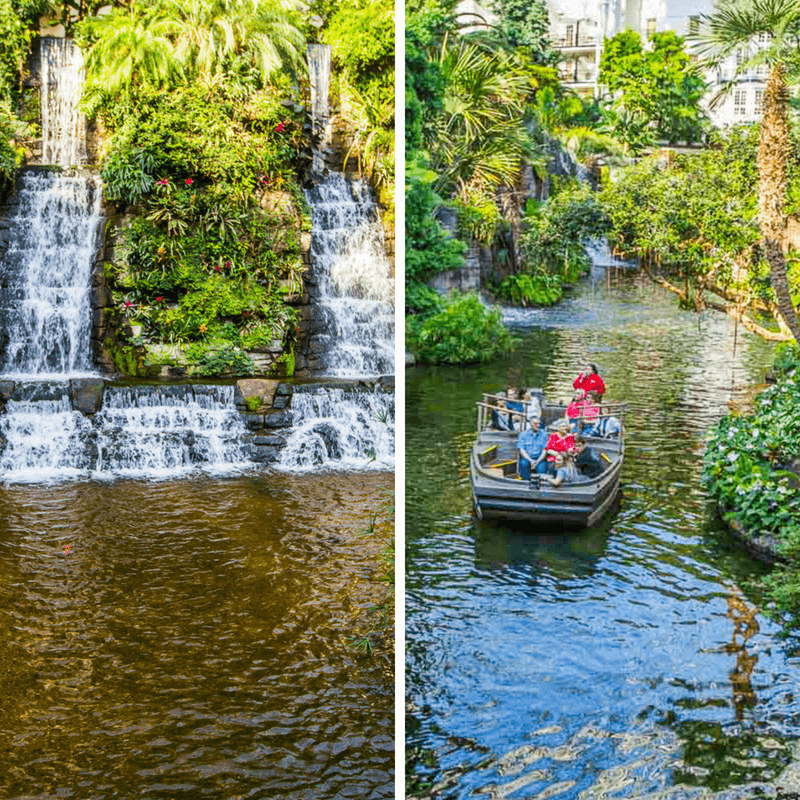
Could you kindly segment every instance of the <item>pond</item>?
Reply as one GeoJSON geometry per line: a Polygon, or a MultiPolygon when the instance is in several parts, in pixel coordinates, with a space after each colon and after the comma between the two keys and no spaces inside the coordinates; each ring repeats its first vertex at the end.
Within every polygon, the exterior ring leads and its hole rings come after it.
{"type": "Polygon", "coordinates": [[[719,314],[682,312],[671,297],[633,272],[597,271],[556,309],[508,311],[507,315],[521,341],[514,354],[487,365],[465,368],[416,368],[408,371],[406,410],[406,635],[407,786],[418,796],[444,798],[710,798],[797,797],[800,790],[800,647],[763,613],[750,581],[766,568],[741,553],[715,518],[699,482],[705,430],[730,407],[745,407],[753,383],[762,382],[771,348],[719,314]],[[508,369],[522,369],[524,384],[543,387],[551,399],[569,398],[572,381],[588,360],[597,363],[608,388],[606,398],[629,403],[620,506],[596,528],[570,534],[551,529],[477,523],[472,515],[468,464],[475,433],[475,403],[481,392],[504,389],[508,369]]]}
{"type": "Polygon", "coordinates": [[[391,645],[369,657],[351,649],[351,639],[365,634],[373,622],[372,607],[386,592],[375,578],[382,537],[363,533],[393,487],[393,473],[318,473],[302,476],[254,470],[234,478],[199,477],[164,481],[122,480],[0,486],[0,796],[4,798],[274,798],[388,798],[394,796],[394,678],[391,645]]]}

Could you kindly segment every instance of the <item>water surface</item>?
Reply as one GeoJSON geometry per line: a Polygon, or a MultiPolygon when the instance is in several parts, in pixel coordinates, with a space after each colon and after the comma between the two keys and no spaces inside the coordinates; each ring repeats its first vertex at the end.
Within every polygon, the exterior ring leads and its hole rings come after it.
{"type": "Polygon", "coordinates": [[[394,796],[393,677],[388,650],[367,659],[348,646],[372,624],[371,608],[384,594],[373,579],[382,537],[362,534],[393,484],[391,473],[325,474],[301,477],[264,472],[227,480],[210,477],[159,482],[119,481],[0,486],[0,795],[4,800],[66,798],[386,798],[394,796]]]}
{"type": "Polygon", "coordinates": [[[509,358],[481,367],[413,369],[407,376],[406,453],[408,783],[419,795],[446,798],[713,798],[796,797],[800,789],[800,696],[800,652],[761,611],[748,581],[764,569],[739,552],[710,513],[699,477],[705,430],[732,405],[741,407],[770,360],[769,347],[719,315],[682,313],[662,291],[629,272],[598,273],[557,309],[508,312],[522,343],[509,358]],[[475,424],[474,402],[481,392],[503,389],[509,369],[522,369],[526,384],[544,387],[550,398],[569,398],[572,380],[588,361],[598,362],[611,399],[629,402],[627,445],[619,509],[596,528],[570,535],[554,529],[477,524],[472,517],[468,465],[475,424]]]}

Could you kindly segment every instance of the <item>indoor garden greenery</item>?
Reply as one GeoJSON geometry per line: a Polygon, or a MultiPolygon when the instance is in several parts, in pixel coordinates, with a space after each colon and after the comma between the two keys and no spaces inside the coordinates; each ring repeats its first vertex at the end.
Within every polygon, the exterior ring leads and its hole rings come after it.
{"type": "Polygon", "coordinates": [[[0,61],[0,181],[9,183],[37,135],[38,93],[21,89],[20,74],[40,25],[60,21],[84,52],[86,77],[81,106],[95,129],[105,197],[117,207],[109,231],[114,240],[113,263],[105,264],[105,277],[114,305],[107,347],[117,367],[128,374],[156,374],[164,366],[178,366],[200,375],[253,373],[252,353],[271,353],[273,374],[292,375],[299,311],[293,303],[302,297],[302,246],[307,247],[309,214],[300,185],[311,144],[304,132],[307,83],[305,52],[308,40],[332,44],[335,88],[333,102],[340,107],[349,172],[360,171],[378,193],[388,228],[393,227],[394,141],[394,8],[385,0],[321,0],[308,6],[293,0],[172,0],[105,3],[70,0],[55,5],[31,0],[0,0],[0,30],[4,40],[0,61]]]}
{"type": "Polygon", "coordinates": [[[753,413],[723,417],[710,431],[704,458],[703,481],[728,522],[734,525],[740,535],[777,557],[777,564],[770,574],[761,579],[778,612],[786,615],[785,620],[795,627],[800,626],[800,413],[795,400],[800,387],[800,353],[793,342],[778,347],[775,364],[778,381],[757,396],[753,413]]]}

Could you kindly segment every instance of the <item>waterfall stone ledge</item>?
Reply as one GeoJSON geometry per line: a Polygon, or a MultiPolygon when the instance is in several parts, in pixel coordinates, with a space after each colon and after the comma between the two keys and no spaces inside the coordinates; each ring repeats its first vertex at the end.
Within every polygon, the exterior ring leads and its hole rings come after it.
{"type": "MultiPolygon", "coordinates": [[[[394,420],[394,376],[382,376],[375,379],[325,381],[317,383],[297,384],[267,379],[242,379],[233,384],[143,384],[126,386],[96,378],[73,379],[67,382],[0,380],[0,425],[16,404],[60,404],[61,411],[78,412],[76,430],[82,430],[90,463],[97,463],[96,431],[92,426],[108,427],[109,423],[101,420],[119,405],[119,394],[125,394],[130,407],[140,406],[144,410],[196,404],[205,405],[216,402],[221,391],[227,391],[230,399],[229,411],[241,424],[239,438],[245,461],[256,464],[279,463],[287,444],[307,434],[315,438],[324,458],[335,460],[343,455],[342,436],[335,423],[326,417],[308,419],[308,409],[351,404],[369,407],[369,398],[382,397],[386,425],[394,420]]],[[[165,440],[172,436],[173,444],[195,445],[195,431],[184,431],[176,440],[174,432],[166,431],[165,440]]],[[[0,429],[0,461],[9,442],[0,429]]],[[[363,410],[362,418],[369,415],[363,410]]]]}

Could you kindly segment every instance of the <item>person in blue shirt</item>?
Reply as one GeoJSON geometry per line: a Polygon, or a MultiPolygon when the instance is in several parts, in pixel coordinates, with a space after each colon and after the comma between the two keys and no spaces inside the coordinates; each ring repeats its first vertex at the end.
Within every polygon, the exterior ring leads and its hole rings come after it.
{"type": "Polygon", "coordinates": [[[523,480],[529,480],[533,471],[541,475],[547,473],[546,447],[549,436],[546,431],[540,429],[540,418],[532,417],[530,421],[531,427],[521,432],[517,438],[516,444],[518,451],[518,473],[523,480]]]}

